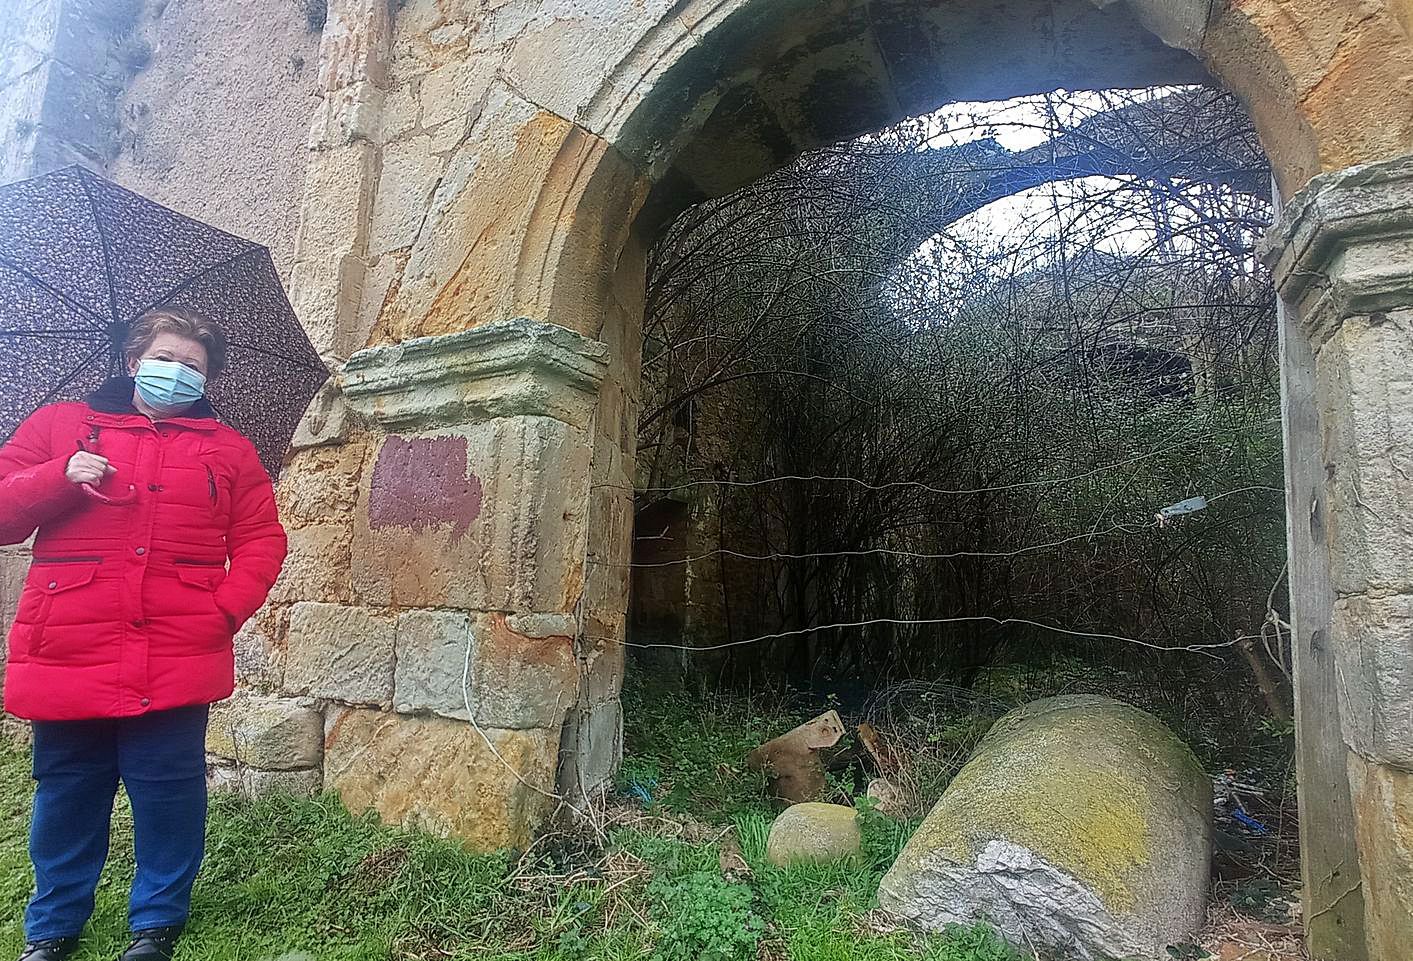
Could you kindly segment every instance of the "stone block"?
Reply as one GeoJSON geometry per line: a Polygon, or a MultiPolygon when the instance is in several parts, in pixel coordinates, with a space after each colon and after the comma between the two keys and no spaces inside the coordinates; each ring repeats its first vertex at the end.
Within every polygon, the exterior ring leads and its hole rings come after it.
{"type": "Polygon", "coordinates": [[[548,4],[541,7],[537,17],[513,44],[504,69],[518,90],[524,91],[527,97],[562,116],[577,119],[595,91],[603,85],[623,59],[632,52],[649,28],[661,21],[672,5],[668,0],[609,0],[590,5],[548,4]],[[564,69],[564,64],[574,64],[573,70],[564,69]]]}
{"type": "Polygon", "coordinates": [[[582,594],[589,451],[585,433],[545,417],[509,417],[465,428],[386,437],[364,472],[353,542],[354,583],[368,604],[520,612],[570,610],[582,594]]]}
{"type": "Polygon", "coordinates": [[[606,346],[565,328],[519,316],[453,334],[418,339],[356,352],[339,374],[345,396],[352,408],[389,430],[456,424],[512,416],[550,416],[587,432],[590,428],[597,392],[609,359],[606,346]]]}
{"type": "Polygon", "coordinates": [[[345,602],[351,598],[351,552],[352,532],[349,524],[334,522],[287,529],[289,552],[279,579],[271,594],[271,599],[277,602],[318,601],[333,603],[345,602]]]}
{"type": "Polygon", "coordinates": [[[289,527],[328,523],[340,517],[351,516],[356,505],[358,482],[369,446],[362,438],[356,438],[335,446],[318,446],[300,450],[282,474],[277,492],[281,519],[289,527]]]}
{"type": "Polygon", "coordinates": [[[208,756],[207,771],[206,777],[208,792],[213,795],[239,795],[243,793],[240,769],[235,765],[227,762],[221,758],[212,758],[208,756]]]}
{"type": "Polygon", "coordinates": [[[367,257],[376,258],[392,250],[410,246],[416,239],[432,194],[445,169],[445,161],[432,151],[431,137],[422,136],[386,145],[382,150],[380,174],[369,228],[367,257]]]}
{"type": "Polygon", "coordinates": [[[557,728],[575,699],[577,671],[573,653],[574,621],[566,615],[526,615],[480,614],[473,619],[465,614],[435,611],[415,611],[399,616],[394,706],[403,713],[429,712],[452,718],[467,719],[467,700],[480,726],[503,729],[557,728]]]}
{"type": "Polygon", "coordinates": [[[352,349],[346,338],[358,306],[379,151],[368,141],[356,141],[347,145],[310,153],[305,172],[305,196],[311,199],[302,208],[290,281],[290,302],[320,355],[348,356],[352,349]]]}
{"type": "Polygon", "coordinates": [[[319,768],[296,770],[264,770],[247,768],[241,771],[241,784],[243,793],[250,798],[258,798],[273,795],[289,795],[299,797],[310,797],[319,793],[323,786],[323,771],[319,768]]]}
{"type": "Polygon", "coordinates": [[[22,551],[16,548],[0,548],[0,627],[7,631],[14,617],[18,601],[29,566],[30,558],[28,551],[22,551]]]}
{"type": "Polygon", "coordinates": [[[229,794],[251,799],[278,794],[309,797],[321,792],[323,778],[321,768],[297,770],[257,770],[244,765],[226,763],[222,758],[208,760],[207,775],[208,791],[213,794],[229,794]]]}
{"type": "Polygon", "coordinates": [[[394,86],[386,93],[380,118],[381,126],[381,140],[386,143],[399,139],[416,128],[419,122],[420,106],[420,80],[411,81],[394,86]]]}
{"type": "Polygon", "coordinates": [[[392,30],[392,6],[384,0],[330,0],[321,40],[320,57],[320,86],[325,91],[333,91],[361,81],[369,81],[378,86],[384,86],[387,78],[387,66],[392,30]]]}
{"type": "Polygon", "coordinates": [[[1413,772],[1370,762],[1351,752],[1348,766],[1360,860],[1365,908],[1365,925],[1371,961],[1390,961],[1407,956],[1407,949],[1413,939],[1413,866],[1413,772]]]}
{"type": "Polygon", "coordinates": [[[314,114],[308,141],[309,150],[320,151],[348,145],[358,141],[377,142],[381,116],[384,111],[384,92],[373,83],[366,81],[358,81],[335,90],[326,92],[314,114]]]}
{"type": "Polygon", "coordinates": [[[1332,634],[1338,682],[1340,720],[1346,741],[1354,751],[1372,760],[1413,768],[1413,596],[1401,595],[1386,597],[1355,596],[1339,599],[1334,608],[1332,634]]]}
{"type": "Polygon", "coordinates": [[[252,627],[254,621],[248,623],[234,637],[235,672],[238,684],[258,692],[269,693],[279,689],[283,665],[282,652],[275,648],[270,634],[252,627]]]}
{"type": "Polygon", "coordinates": [[[312,402],[299,423],[291,442],[291,449],[297,451],[313,447],[342,444],[348,438],[349,428],[348,408],[335,380],[331,378],[323,386],[312,402]]]}
{"type": "Polygon", "coordinates": [[[494,85],[476,123],[449,158],[445,174],[425,210],[425,218],[386,314],[389,335],[397,341],[464,330],[507,317],[508,296],[516,276],[529,215],[542,194],[544,174],[551,167],[572,127],[566,120],[536,109],[499,83],[494,85]]]}
{"type": "Polygon", "coordinates": [[[1413,368],[1413,310],[1382,315],[1345,318],[1316,354],[1317,391],[1324,447],[1329,464],[1330,488],[1328,525],[1334,586],[1338,593],[1349,594],[1373,590],[1413,590],[1413,553],[1406,548],[1413,539],[1413,439],[1413,384],[1406,372],[1413,368]]]}
{"type": "Polygon", "coordinates": [[[254,695],[238,692],[235,696],[212,706],[208,728],[206,748],[208,753],[260,769],[285,771],[319,766],[322,757],[323,717],[321,713],[287,699],[254,695]]]}
{"type": "Polygon", "coordinates": [[[623,747],[623,714],[621,702],[617,698],[590,706],[580,705],[571,712],[566,721],[561,746],[560,783],[562,793],[572,797],[591,797],[607,785],[620,765],[623,747]]]}
{"type": "Polygon", "coordinates": [[[423,610],[404,613],[398,616],[394,689],[394,709],[407,714],[427,712],[464,720],[469,718],[463,684],[475,644],[469,615],[455,612],[423,610]]]}
{"type": "Polygon", "coordinates": [[[434,70],[422,78],[420,90],[421,126],[428,131],[447,124],[453,124],[464,132],[478,117],[496,74],[498,65],[494,57],[486,56],[450,62],[434,70]]]}
{"type": "Polygon", "coordinates": [[[362,709],[332,710],[326,720],[324,777],[326,787],[337,792],[348,807],[355,812],[373,809],[387,822],[463,839],[468,845],[483,850],[524,846],[554,805],[552,794],[559,731],[479,731],[466,722],[436,717],[411,717],[362,709]]]}
{"type": "Polygon", "coordinates": [[[472,707],[479,725],[509,729],[547,728],[558,729],[576,698],[578,670],[574,654],[574,619],[566,615],[506,615],[494,613],[478,617],[471,675],[472,707]]]}
{"type": "Polygon", "coordinates": [[[395,623],[392,618],[361,607],[313,602],[301,602],[293,605],[290,613],[283,689],[289,695],[304,695],[355,704],[387,705],[391,702],[393,687],[395,623]]]}
{"type": "Polygon", "coordinates": [[[586,704],[597,704],[617,697],[622,688],[626,667],[626,647],[622,640],[625,616],[621,613],[616,616],[614,626],[608,628],[596,627],[592,620],[586,619],[584,645],[586,649],[581,656],[581,673],[582,677],[581,698],[586,704]]]}

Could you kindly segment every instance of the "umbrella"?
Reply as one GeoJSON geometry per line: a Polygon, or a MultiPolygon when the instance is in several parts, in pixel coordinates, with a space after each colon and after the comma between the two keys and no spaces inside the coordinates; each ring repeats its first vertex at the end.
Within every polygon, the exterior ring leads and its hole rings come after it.
{"type": "Polygon", "coordinates": [[[275,477],[300,418],[329,375],[291,309],[267,248],[181,215],[112,183],[78,165],[0,188],[0,443],[8,439],[27,415],[48,402],[80,398],[110,377],[126,374],[121,345],[132,322],[154,306],[194,309],[220,324],[230,343],[226,372],[208,385],[208,398],[220,419],[252,439],[270,476],[275,477]]]}

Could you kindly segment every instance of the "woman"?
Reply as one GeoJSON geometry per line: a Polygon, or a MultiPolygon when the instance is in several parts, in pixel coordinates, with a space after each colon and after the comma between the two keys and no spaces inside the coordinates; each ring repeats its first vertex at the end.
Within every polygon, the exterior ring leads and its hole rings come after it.
{"type": "Polygon", "coordinates": [[[202,393],[225,363],[225,337],[211,321],[193,312],[159,307],[134,323],[124,349],[129,377],[113,378],[84,402],[52,404],[30,415],[0,452],[0,543],[19,543],[38,531],[8,644],[4,702],[7,712],[33,721],[33,770],[37,782],[30,845],[37,885],[26,913],[23,961],[56,961],[70,955],[93,908],[95,890],[107,853],[112,805],[120,779],[132,801],[137,867],[128,913],[134,937],[123,960],[169,959],[187,918],[192,884],[203,856],[206,807],[204,744],[208,707],[234,690],[233,633],[262,605],[281,568],[287,547],[269,480],[250,441],[217,420],[202,393]]]}

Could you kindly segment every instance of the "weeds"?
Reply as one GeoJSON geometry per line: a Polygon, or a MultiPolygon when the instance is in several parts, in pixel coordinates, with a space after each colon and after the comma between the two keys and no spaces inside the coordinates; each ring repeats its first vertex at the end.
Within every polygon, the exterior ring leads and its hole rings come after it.
{"type": "MultiPolygon", "coordinates": [[[[333,798],[273,798],[252,803],[224,797],[212,801],[207,860],[195,890],[192,925],[182,947],[182,961],[270,961],[302,952],[319,961],[899,961],[1017,961],[985,931],[966,929],[925,937],[877,923],[876,886],[911,831],[859,801],[864,853],[853,862],[779,869],[766,862],[766,846],[774,811],[763,799],[762,783],[739,762],[751,747],[792,724],[784,711],[720,697],[698,703],[683,691],[655,691],[648,698],[632,692],[630,752],[622,783],[652,781],[652,804],[626,796],[609,813],[609,844],[589,835],[551,838],[523,857],[472,854],[454,842],[382,825],[372,816],[352,816],[333,798]]],[[[25,842],[31,790],[26,749],[0,741],[0,955],[19,953],[22,909],[32,883],[25,842]]],[[[126,943],[125,901],[133,870],[131,820],[120,802],[110,863],[98,893],[97,910],[75,961],[97,961],[115,956],[126,943]]]]}

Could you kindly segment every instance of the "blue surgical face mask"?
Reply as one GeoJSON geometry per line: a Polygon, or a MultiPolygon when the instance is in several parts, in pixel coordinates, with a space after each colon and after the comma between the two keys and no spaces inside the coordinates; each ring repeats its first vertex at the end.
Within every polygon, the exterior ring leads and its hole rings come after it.
{"type": "Polygon", "coordinates": [[[146,403],[163,412],[176,412],[188,408],[203,396],[206,380],[203,374],[179,362],[143,359],[140,363],[134,379],[138,393],[146,403]]]}

